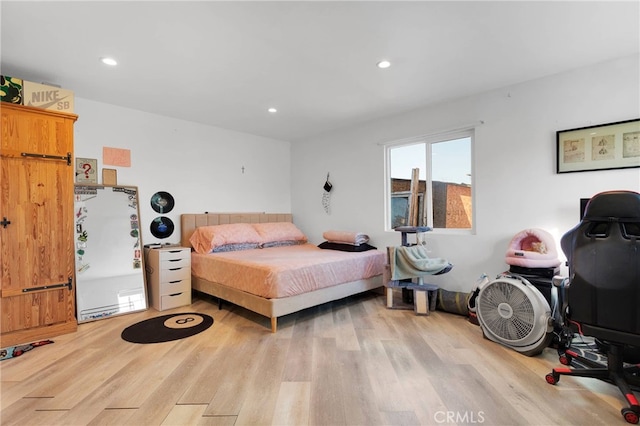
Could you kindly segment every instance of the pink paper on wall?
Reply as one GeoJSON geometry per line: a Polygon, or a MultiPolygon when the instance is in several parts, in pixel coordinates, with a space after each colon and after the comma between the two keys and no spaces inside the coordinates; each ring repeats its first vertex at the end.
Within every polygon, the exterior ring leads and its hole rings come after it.
{"type": "Polygon", "coordinates": [[[131,151],[128,149],[124,149],[107,147],[103,147],[103,165],[109,165],[125,167],[131,167],[131,151]]]}

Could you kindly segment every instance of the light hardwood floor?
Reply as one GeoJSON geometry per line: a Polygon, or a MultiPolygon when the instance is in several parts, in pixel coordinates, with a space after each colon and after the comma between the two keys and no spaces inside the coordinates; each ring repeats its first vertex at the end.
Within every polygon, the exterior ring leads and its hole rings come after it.
{"type": "Polygon", "coordinates": [[[79,325],[77,332],[53,338],[54,343],[0,363],[1,384],[1,425],[433,425],[474,424],[499,425],[605,425],[626,424],[619,412],[624,402],[614,386],[591,379],[563,377],[557,386],[548,385],[543,376],[559,364],[555,350],[548,348],[539,356],[529,358],[483,338],[480,328],[458,315],[437,311],[428,316],[417,316],[411,311],[385,309],[383,295],[367,293],[280,318],[278,333],[271,334],[268,319],[229,304],[219,310],[215,302],[203,296],[194,298],[192,306],[161,312],[151,310],[79,325]],[[123,328],[140,320],[164,314],[191,311],[213,315],[215,324],[203,333],[179,341],[142,345],[125,342],[119,337],[123,328]]]}

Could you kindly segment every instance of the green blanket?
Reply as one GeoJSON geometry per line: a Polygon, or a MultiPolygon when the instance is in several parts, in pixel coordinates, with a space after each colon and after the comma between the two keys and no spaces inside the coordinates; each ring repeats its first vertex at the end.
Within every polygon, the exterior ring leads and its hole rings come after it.
{"type": "Polygon", "coordinates": [[[451,265],[447,260],[440,258],[429,258],[425,247],[421,245],[407,246],[389,247],[389,260],[392,280],[408,279],[420,276],[437,274],[446,268],[451,265]]]}

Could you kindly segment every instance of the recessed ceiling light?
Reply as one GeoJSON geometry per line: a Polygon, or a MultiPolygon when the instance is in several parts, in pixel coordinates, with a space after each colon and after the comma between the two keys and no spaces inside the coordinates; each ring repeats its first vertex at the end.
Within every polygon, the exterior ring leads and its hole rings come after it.
{"type": "Polygon", "coordinates": [[[107,65],[113,66],[117,65],[117,61],[115,59],[108,57],[104,57],[100,59],[102,63],[103,63],[107,65]]]}
{"type": "Polygon", "coordinates": [[[277,111],[277,109],[273,107],[269,107],[271,108],[268,108],[268,112],[271,113],[276,113],[277,111]]]}
{"type": "Polygon", "coordinates": [[[377,63],[377,67],[381,68],[382,69],[388,68],[392,65],[391,64],[388,60],[382,60],[377,63]]]}

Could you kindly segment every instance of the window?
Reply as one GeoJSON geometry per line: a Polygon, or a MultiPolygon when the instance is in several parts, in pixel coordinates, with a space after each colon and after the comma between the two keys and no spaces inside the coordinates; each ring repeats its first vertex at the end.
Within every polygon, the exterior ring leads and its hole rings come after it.
{"type": "Polygon", "coordinates": [[[458,132],[397,142],[386,147],[386,201],[386,210],[387,225],[389,229],[404,225],[430,226],[435,229],[462,229],[471,230],[473,226],[472,156],[473,130],[458,132]],[[416,195],[416,200],[412,203],[412,194],[416,195]]]}

